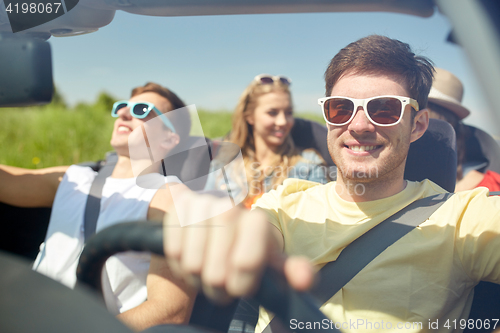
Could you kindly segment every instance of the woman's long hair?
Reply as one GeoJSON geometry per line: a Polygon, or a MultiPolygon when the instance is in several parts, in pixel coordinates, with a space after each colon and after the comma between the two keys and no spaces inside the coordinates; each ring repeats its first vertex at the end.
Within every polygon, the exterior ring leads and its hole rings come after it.
{"type": "Polygon", "coordinates": [[[278,186],[287,178],[289,168],[295,165],[301,157],[293,142],[291,135],[288,136],[275,154],[275,158],[271,165],[264,170],[259,170],[260,163],[256,160],[255,153],[255,143],[253,130],[253,126],[249,124],[247,120],[252,116],[257,106],[259,97],[272,92],[284,92],[291,96],[289,87],[279,81],[269,84],[263,84],[255,79],[244,91],[241,95],[233,116],[232,130],[228,140],[238,145],[241,149],[244,161],[247,180],[249,187],[249,198],[258,196],[278,186]],[[264,178],[274,173],[274,176],[270,188],[264,188],[264,178]]]}

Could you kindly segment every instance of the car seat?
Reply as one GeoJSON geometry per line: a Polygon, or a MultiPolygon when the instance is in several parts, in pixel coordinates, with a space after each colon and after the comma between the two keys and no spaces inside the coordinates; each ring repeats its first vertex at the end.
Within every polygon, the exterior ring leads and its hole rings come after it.
{"type": "Polygon", "coordinates": [[[44,240],[48,227],[51,209],[43,207],[39,208],[26,208],[13,206],[0,202],[0,214],[1,218],[4,222],[0,234],[0,250],[2,250],[17,254],[33,261],[38,253],[40,245],[44,240]]]}
{"type": "Polygon", "coordinates": [[[466,137],[466,151],[465,160],[463,164],[464,170],[474,169],[483,173],[489,170],[500,173],[500,146],[491,135],[478,128],[469,125],[465,125],[467,134],[466,137]]]}
{"type": "Polygon", "coordinates": [[[334,163],[328,151],[327,138],[327,129],[325,125],[317,122],[300,118],[295,118],[295,123],[291,131],[292,137],[296,146],[301,149],[305,149],[312,148],[319,152],[328,166],[333,166],[334,163]]]}
{"type": "Polygon", "coordinates": [[[404,175],[405,179],[413,181],[420,181],[424,179],[429,179],[451,193],[455,191],[457,162],[456,141],[455,131],[449,123],[436,119],[430,119],[428,129],[421,138],[411,144],[406,162],[405,173],[404,175]]]}

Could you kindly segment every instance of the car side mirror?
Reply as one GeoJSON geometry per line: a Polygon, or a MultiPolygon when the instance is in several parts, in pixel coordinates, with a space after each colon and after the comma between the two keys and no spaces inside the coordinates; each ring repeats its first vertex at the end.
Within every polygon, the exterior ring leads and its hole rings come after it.
{"type": "Polygon", "coordinates": [[[20,36],[12,34],[0,34],[0,107],[16,107],[45,104],[50,102],[52,98],[54,88],[53,87],[51,53],[50,45],[47,41],[29,36],[20,36]]]}

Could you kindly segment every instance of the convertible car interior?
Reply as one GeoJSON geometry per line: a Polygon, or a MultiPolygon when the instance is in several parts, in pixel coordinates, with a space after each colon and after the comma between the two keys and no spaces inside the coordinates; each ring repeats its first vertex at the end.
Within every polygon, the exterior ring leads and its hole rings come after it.
{"type": "MultiPolygon", "coordinates": [[[[65,0],[65,14],[45,23],[13,32],[13,25],[5,10],[6,1],[0,3],[0,85],[0,107],[11,107],[49,103],[53,93],[52,62],[49,40],[53,36],[74,36],[95,31],[111,23],[117,10],[140,15],[167,16],[224,15],[245,14],[324,12],[364,12],[383,11],[428,17],[438,10],[447,16],[453,28],[449,38],[464,48],[488,98],[495,121],[500,125],[500,104],[496,101],[500,88],[500,3],[496,0],[255,0],[183,0],[65,0]]],[[[127,327],[110,315],[96,294],[83,285],[71,290],[54,281],[31,270],[31,265],[45,236],[50,218],[50,208],[18,208],[0,202],[0,216],[3,222],[0,242],[0,331],[20,333],[33,332],[131,332],[127,327]]],[[[456,179],[456,143],[454,130],[449,124],[439,120],[431,120],[429,129],[421,139],[411,144],[404,177],[409,180],[430,179],[448,191],[454,192],[456,179]]],[[[168,169],[185,182],[206,177],[211,160],[216,153],[213,141],[203,137],[191,137],[185,142],[187,146],[170,153],[177,154],[175,159],[164,159],[168,169]]],[[[500,173],[500,148],[491,136],[478,128],[470,127],[470,136],[467,141],[467,166],[481,171],[492,170],[500,173]]],[[[299,148],[315,148],[325,159],[330,175],[335,178],[336,168],[328,152],[325,125],[298,118],[291,133],[299,148]]],[[[191,324],[214,330],[226,331],[236,307],[236,303],[230,308],[218,308],[200,296],[196,303],[191,324]]],[[[476,289],[470,319],[497,319],[500,312],[500,286],[482,282],[476,289]]],[[[322,316],[306,307],[294,308],[295,299],[303,299],[279,284],[267,283],[273,279],[264,282],[262,286],[282,294],[276,300],[261,298],[262,303],[286,317],[295,311],[301,315],[322,316]]],[[[145,224],[145,230],[132,228],[130,245],[139,250],[149,239],[152,248],[143,248],[161,254],[161,230],[158,225],[145,224]],[[141,236],[146,242],[137,242],[141,236]]],[[[169,333],[200,332],[194,325],[166,328],[169,333]]],[[[97,171],[103,161],[84,163],[97,171]]],[[[192,190],[202,190],[202,181],[192,190]]],[[[100,244],[93,249],[106,252],[100,244]]],[[[254,318],[255,314],[249,313],[248,318],[254,318]]]]}

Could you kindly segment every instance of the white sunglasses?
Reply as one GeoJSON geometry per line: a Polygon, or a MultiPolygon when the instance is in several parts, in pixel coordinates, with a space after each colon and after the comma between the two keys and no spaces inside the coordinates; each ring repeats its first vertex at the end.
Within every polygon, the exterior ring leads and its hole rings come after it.
{"type": "Polygon", "coordinates": [[[287,86],[291,85],[291,79],[285,76],[280,76],[282,75],[277,76],[273,76],[268,74],[259,74],[261,75],[257,75],[253,80],[262,84],[273,84],[276,82],[280,82],[283,84],[287,86]]]}
{"type": "Polygon", "coordinates": [[[318,99],[318,104],[322,106],[322,111],[325,121],[329,124],[337,126],[342,126],[348,124],[354,117],[359,106],[361,106],[370,122],[378,126],[393,126],[399,123],[403,116],[406,105],[409,105],[419,112],[419,106],[417,101],[408,97],[387,95],[363,99],[357,99],[340,96],[333,96],[318,99]]]}

